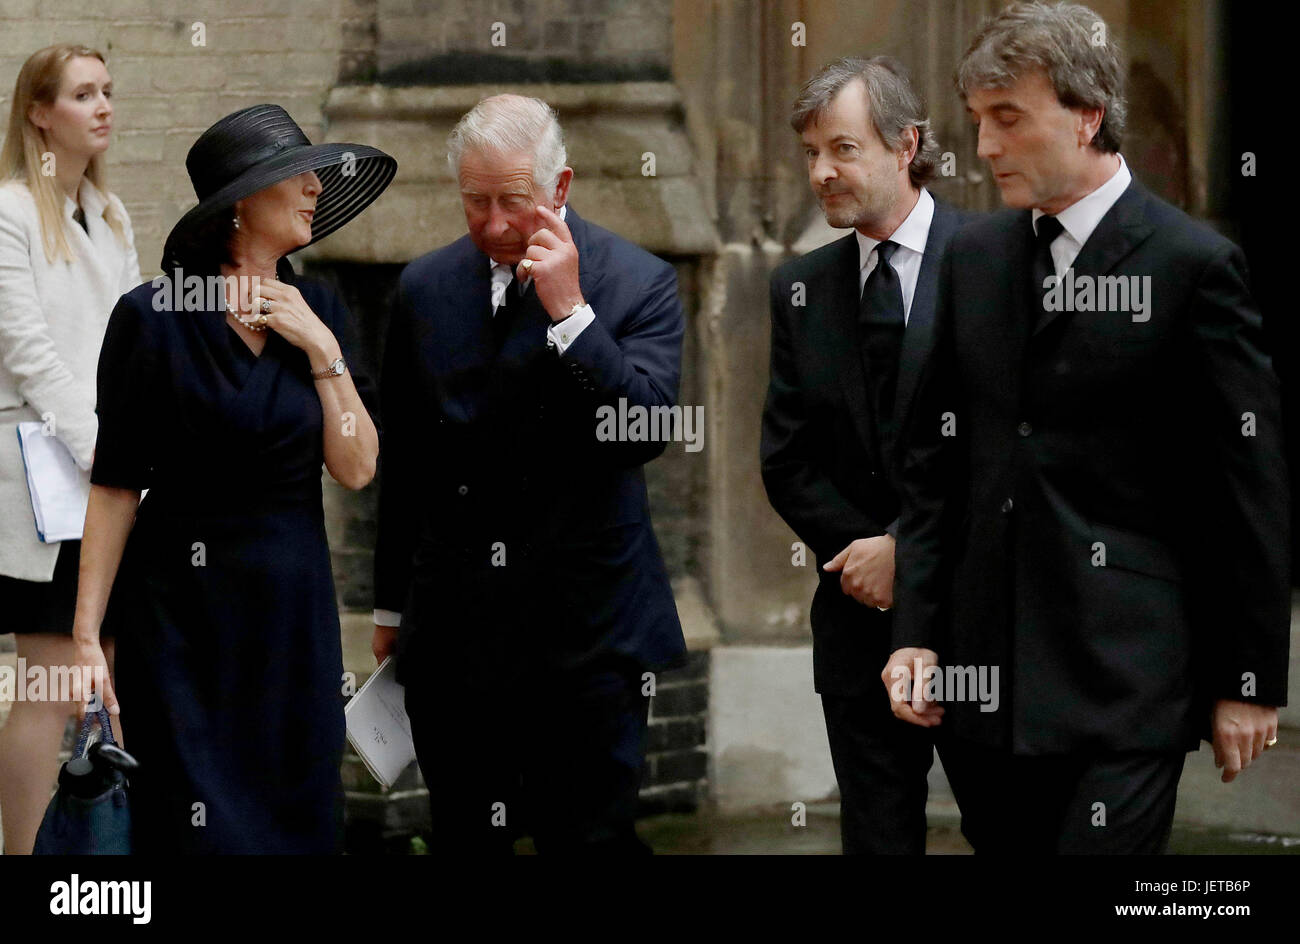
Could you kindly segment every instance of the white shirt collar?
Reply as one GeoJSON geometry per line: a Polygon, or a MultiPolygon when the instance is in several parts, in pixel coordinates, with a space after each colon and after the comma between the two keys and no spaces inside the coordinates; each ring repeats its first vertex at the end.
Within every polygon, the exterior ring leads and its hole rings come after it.
{"type": "MultiPolygon", "coordinates": [[[[1120,159],[1119,168],[1106,182],[1056,215],[1064,230],[1080,247],[1084,245],[1102,219],[1129,186],[1132,176],[1122,155],[1118,155],[1120,159]]],[[[1032,219],[1036,233],[1038,219],[1045,214],[1036,207],[1032,212],[1032,219]]]]}
{"type": "MultiPolygon", "coordinates": [[[[900,246],[923,255],[927,241],[935,206],[933,198],[926,189],[922,188],[916,203],[910,213],[888,238],[900,246]]],[[[875,248],[881,241],[866,236],[855,229],[859,247],[860,269],[865,268],[875,248]]]]}
{"type": "Polygon", "coordinates": [[[78,198],[76,202],[65,194],[64,209],[65,218],[72,220],[79,203],[87,220],[101,217],[107,205],[107,198],[84,174],[78,188],[78,198]]]}

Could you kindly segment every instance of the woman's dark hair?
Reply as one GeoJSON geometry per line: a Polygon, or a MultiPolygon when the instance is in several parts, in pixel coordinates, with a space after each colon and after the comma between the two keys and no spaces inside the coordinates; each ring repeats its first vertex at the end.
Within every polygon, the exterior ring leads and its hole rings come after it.
{"type": "Polygon", "coordinates": [[[193,227],[177,248],[177,255],[182,268],[192,271],[207,270],[217,270],[222,265],[235,265],[230,250],[234,233],[235,207],[218,212],[209,219],[193,227]]]}

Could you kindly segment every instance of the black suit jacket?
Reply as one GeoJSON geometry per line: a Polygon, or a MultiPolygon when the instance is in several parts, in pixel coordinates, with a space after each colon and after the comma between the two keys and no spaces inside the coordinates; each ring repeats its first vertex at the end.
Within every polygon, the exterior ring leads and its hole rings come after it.
{"type": "MultiPolygon", "coordinates": [[[[844,695],[873,694],[889,652],[891,613],[862,605],[841,591],[839,574],[823,572],[822,567],[853,540],[894,532],[900,502],[893,473],[873,461],[873,437],[866,380],[858,340],[859,280],[860,262],[857,238],[851,231],[847,236],[776,268],[770,282],[772,328],[770,381],[763,417],[760,452],[763,481],[771,504],[814,555],[819,579],[810,616],[814,640],[814,683],[818,693],[844,695]],[[804,285],[804,306],[793,305],[796,282],[804,285]]],[[[938,291],[939,261],[949,240],[965,217],[961,212],[937,200],[904,334],[895,404],[898,416],[905,414],[932,344],[931,329],[938,291]]]]}
{"type": "Polygon", "coordinates": [[[1247,284],[1244,257],[1235,245],[1149,193],[1135,181],[1104,217],[1074,262],[1075,276],[1151,277],[1148,319],[1135,321],[1131,312],[1059,311],[1034,324],[1029,314],[1032,232],[1029,211],[1005,211],[964,228],[953,240],[942,273],[934,352],[913,405],[903,471],[904,503],[897,554],[899,580],[894,645],[932,647],[945,665],[1000,666],[1000,709],[984,713],[971,701],[950,705],[944,723],[961,736],[1031,754],[1077,750],[1174,750],[1195,748],[1214,697],[1285,705],[1289,622],[1287,527],[1289,500],[1281,448],[1278,388],[1247,284]],[[1243,673],[1251,673],[1256,686],[1243,692],[1243,673]]]}
{"type": "Polygon", "coordinates": [[[642,465],[662,452],[666,442],[599,441],[596,434],[599,406],[666,407],[676,403],[684,326],[674,270],[669,264],[582,218],[570,206],[566,219],[579,253],[581,290],[597,317],[560,356],[547,343],[548,316],[530,286],[498,354],[492,331],[490,260],[466,237],[414,261],[404,269],[384,356],[381,395],[384,428],[375,570],[375,606],[403,612],[398,652],[399,677],[410,684],[437,676],[444,665],[461,681],[484,685],[515,681],[521,672],[579,667],[612,653],[653,669],[681,662],[685,647],[665,567],[651,525],[642,465]]]}

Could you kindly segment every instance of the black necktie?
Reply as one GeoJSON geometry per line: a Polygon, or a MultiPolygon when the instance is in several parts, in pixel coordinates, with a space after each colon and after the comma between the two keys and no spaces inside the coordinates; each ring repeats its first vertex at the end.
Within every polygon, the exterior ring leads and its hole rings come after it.
{"type": "Polygon", "coordinates": [[[497,352],[503,347],[513,322],[521,307],[518,282],[512,275],[506,285],[503,295],[503,303],[494,312],[492,319],[492,335],[497,352]]]}
{"type": "Polygon", "coordinates": [[[890,468],[894,431],[893,414],[899,362],[905,323],[901,282],[890,260],[899,245],[891,241],[883,241],[876,247],[877,263],[867,280],[860,298],[859,324],[863,361],[876,435],[876,458],[883,472],[890,468]]]}
{"type": "Polygon", "coordinates": [[[1032,269],[1033,287],[1030,297],[1034,303],[1032,318],[1035,325],[1044,315],[1044,302],[1048,290],[1043,285],[1047,279],[1055,276],[1055,267],[1050,248],[1052,243],[1063,231],[1063,226],[1055,216],[1042,215],[1037,222],[1033,263],[1032,269]]]}

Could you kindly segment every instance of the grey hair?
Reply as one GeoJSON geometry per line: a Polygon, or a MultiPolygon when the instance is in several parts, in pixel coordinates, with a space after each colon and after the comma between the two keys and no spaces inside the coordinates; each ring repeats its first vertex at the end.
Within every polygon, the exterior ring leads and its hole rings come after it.
{"type": "Polygon", "coordinates": [[[553,190],[567,162],[567,154],[557,114],[552,107],[539,99],[511,94],[500,94],[483,99],[461,118],[447,138],[448,164],[454,178],[458,178],[462,156],[467,151],[496,155],[528,153],[533,155],[532,178],[535,185],[546,191],[553,190]]]}
{"type": "Polygon", "coordinates": [[[1127,114],[1124,77],[1115,43],[1110,38],[1106,22],[1092,10],[1079,4],[1061,3],[1052,6],[1038,2],[1015,3],[982,24],[958,66],[954,82],[964,99],[974,89],[1009,88],[1026,70],[1044,69],[1060,103],[1067,108],[1105,109],[1101,123],[1090,145],[1103,153],[1119,152],[1127,114]]]}
{"type": "Polygon", "coordinates": [[[835,96],[852,81],[861,79],[867,92],[871,121],[882,143],[888,148],[901,148],[907,128],[915,127],[918,135],[918,146],[909,167],[909,176],[913,186],[919,188],[935,176],[939,147],[928,118],[924,103],[914,89],[903,65],[891,57],[877,56],[872,58],[842,58],[825,66],[804,84],[792,109],[791,125],[797,133],[802,133],[809,124],[819,119],[835,96]]]}

